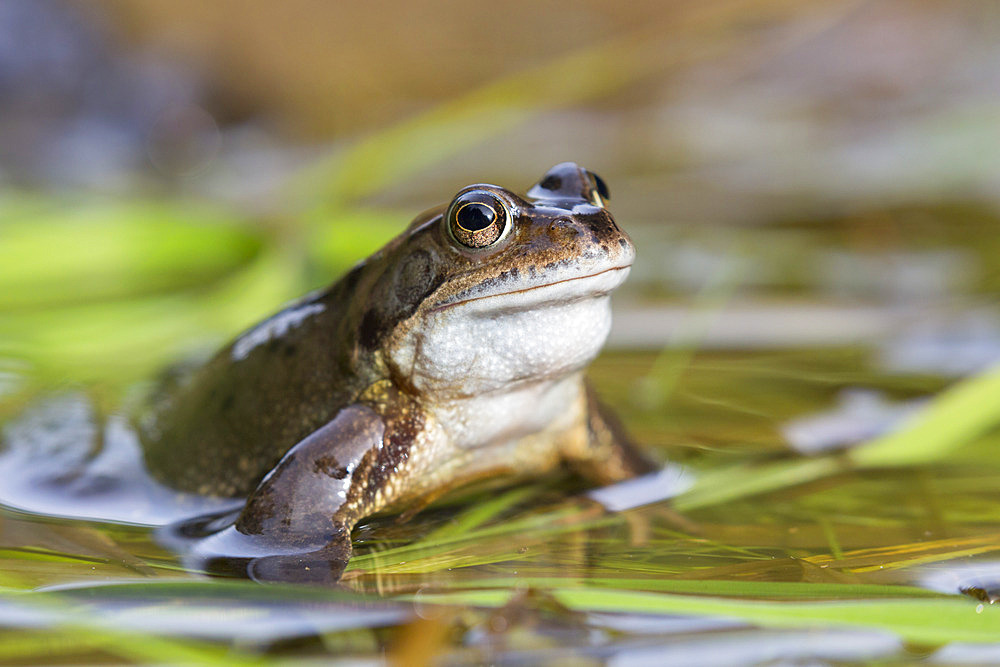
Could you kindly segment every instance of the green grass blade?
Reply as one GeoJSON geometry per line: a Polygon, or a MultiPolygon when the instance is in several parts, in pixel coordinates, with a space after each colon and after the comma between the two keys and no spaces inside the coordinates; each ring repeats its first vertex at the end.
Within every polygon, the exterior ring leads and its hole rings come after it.
{"type": "Polygon", "coordinates": [[[691,488],[674,499],[671,506],[683,512],[726,503],[754,495],[780,490],[826,477],[843,469],[843,463],[837,459],[827,457],[816,459],[798,459],[762,464],[746,464],[701,473],[691,488]]]}
{"type": "Polygon", "coordinates": [[[87,200],[72,206],[54,206],[29,217],[20,216],[0,223],[0,311],[16,308],[39,307],[132,296],[170,289],[174,290],[197,286],[225,275],[249,262],[260,249],[263,242],[247,229],[235,226],[233,217],[213,208],[188,204],[170,205],[154,202],[137,202],[111,204],[87,200]]]}
{"type": "MultiPolygon", "coordinates": [[[[737,600],[715,597],[582,588],[550,590],[551,594],[569,609],[581,612],[605,612],[725,617],[745,621],[762,627],[824,629],[839,627],[889,631],[906,640],[927,644],[941,644],[958,641],[977,642],[996,642],[1000,634],[1000,609],[977,603],[970,599],[957,597],[890,599],[862,601],[796,602],[753,600],[737,600]]],[[[420,603],[498,607],[509,603],[515,594],[505,589],[442,594],[421,594],[420,603]]]]}
{"type": "Polygon", "coordinates": [[[308,250],[311,258],[327,271],[328,276],[343,272],[360,259],[368,256],[401,232],[412,217],[412,212],[400,212],[359,209],[339,212],[333,224],[318,225],[313,231],[308,250]]]}
{"type": "Polygon", "coordinates": [[[662,66],[660,62],[641,57],[657,37],[647,32],[637,40],[633,35],[582,49],[527,70],[485,84],[458,98],[368,137],[326,163],[309,170],[304,177],[311,191],[321,191],[324,214],[349,206],[428,166],[484,141],[524,122],[532,116],[545,110],[603,97],[662,66]]]}
{"type": "MultiPolygon", "coordinates": [[[[650,592],[676,593],[745,598],[777,598],[818,600],[917,597],[940,597],[944,595],[926,589],[909,586],[826,582],[802,582],[684,579],[660,578],[633,578],[589,577],[585,580],[587,588],[604,588],[650,592]]],[[[567,577],[531,577],[519,576],[457,580],[443,585],[468,589],[486,588],[495,589],[519,589],[527,586],[544,589],[567,589],[567,577]]]]}
{"type": "Polygon", "coordinates": [[[944,459],[956,448],[968,443],[1000,424],[1000,366],[987,372],[960,382],[939,395],[905,427],[874,440],[850,452],[850,459],[860,467],[904,466],[926,464],[944,459]]]}
{"type": "Polygon", "coordinates": [[[475,504],[446,524],[425,536],[421,542],[426,544],[450,540],[456,537],[464,536],[481,526],[511,507],[525,500],[539,491],[537,487],[528,486],[509,490],[491,499],[475,504]]]}
{"type": "Polygon", "coordinates": [[[193,343],[203,342],[207,336],[226,337],[251,324],[296,294],[303,287],[296,259],[278,247],[258,256],[247,268],[198,292],[108,301],[16,313],[0,317],[0,354],[32,363],[33,375],[63,380],[132,380],[145,377],[164,364],[181,357],[193,343]]]}
{"type": "Polygon", "coordinates": [[[813,481],[842,471],[851,463],[861,468],[922,465],[945,459],[958,447],[972,442],[1000,424],[1000,366],[990,371],[963,381],[940,394],[906,426],[850,451],[846,459],[839,455],[757,464],[746,464],[701,473],[692,488],[674,499],[673,506],[682,512],[720,504],[813,481]]]}

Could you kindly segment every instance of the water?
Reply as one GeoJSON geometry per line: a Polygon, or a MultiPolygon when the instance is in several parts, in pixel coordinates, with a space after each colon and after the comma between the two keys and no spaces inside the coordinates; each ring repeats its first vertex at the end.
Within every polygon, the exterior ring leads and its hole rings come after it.
{"type": "Polygon", "coordinates": [[[994,220],[981,218],[940,252],[895,253],[895,273],[944,291],[885,289],[864,296],[854,277],[864,269],[837,238],[854,224],[849,218],[788,235],[787,222],[757,227],[752,245],[716,245],[715,231],[639,226],[640,252],[635,278],[620,295],[611,346],[589,370],[595,385],[639,441],[666,464],[661,474],[595,492],[568,478],[469,495],[400,521],[377,517],[354,530],[354,555],[339,587],[263,586],[231,577],[206,577],[165,543],[165,525],[234,506],[176,493],[149,479],[125,416],[135,390],[31,381],[25,365],[5,365],[4,446],[0,466],[0,656],[16,660],[196,660],[341,658],[378,661],[386,653],[404,662],[439,653],[456,663],[532,663],[579,659],[617,664],[652,664],[663,657],[704,664],[752,664],[764,661],[974,661],[995,651],[993,602],[1000,593],[1000,466],[995,464],[996,429],[927,465],[875,469],[850,463],[852,447],[910,425],[945,387],[994,363],[1000,339],[989,279],[973,241],[995,230],[994,220]],[[754,258],[764,249],[809,264],[833,256],[832,269],[806,284],[797,263],[771,274],[754,258]],[[716,276],[689,275],[684,257],[702,256],[714,247],[716,276]],[[945,281],[956,256],[968,271],[945,281]]]}
{"type": "MultiPolygon", "coordinates": [[[[270,586],[199,577],[159,544],[152,526],[207,508],[145,481],[134,449],[107,447],[82,476],[67,476],[97,437],[84,398],[72,393],[31,406],[23,419],[8,423],[3,468],[6,509],[0,515],[0,582],[10,590],[30,588],[45,594],[3,597],[0,614],[6,626],[61,637],[64,627],[93,627],[98,647],[66,649],[65,656],[121,651],[120,634],[193,639],[201,651],[222,642],[242,654],[300,657],[324,655],[329,646],[346,646],[351,657],[376,657],[383,649],[406,652],[416,627],[443,625],[431,650],[452,654],[455,660],[548,661],[575,655],[617,664],[643,664],[662,654],[705,664],[753,664],[760,661],[814,659],[845,661],[909,656],[900,639],[884,630],[808,632],[771,629],[725,616],[570,610],[544,591],[578,587],[784,601],[884,598],[889,585],[955,596],[969,590],[988,604],[1000,582],[993,564],[1000,553],[1000,472],[968,453],[947,465],[903,471],[848,472],[757,496],[681,514],[655,495],[677,492],[669,485],[701,471],[769,458],[794,459],[796,439],[843,447],[886,428],[945,383],[935,376],[889,373],[871,366],[878,357],[852,349],[698,351],[690,359],[661,405],[644,403],[626,389],[657,369],[657,353],[607,353],[596,362],[591,375],[641,439],[677,465],[638,496],[626,486],[588,494],[571,480],[521,487],[426,511],[404,525],[383,517],[355,530],[355,555],[339,590],[270,586]],[[514,595],[500,610],[439,607],[434,595],[485,592],[514,595]],[[29,442],[37,454],[47,442],[43,460],[27,456],[29,442]],[[79,519],[104,514],[105,521],[79,519]]],[[[115,442],[113,419],[104,442],[115,442]]]]}

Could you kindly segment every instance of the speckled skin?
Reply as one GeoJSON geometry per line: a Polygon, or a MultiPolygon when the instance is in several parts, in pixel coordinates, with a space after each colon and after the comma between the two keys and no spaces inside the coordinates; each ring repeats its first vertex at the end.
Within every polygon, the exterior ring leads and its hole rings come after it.
{"type": "Polygon", "coordinates": [[[148,467],[160,479],[182,490],[249,499],[235,524],[205,539],[198,550],[207,559],[235,556],[248,558],[248,573],[257,579],[336,580],[350,555],[350,531],[361,518],[388,509],[411,514],[447,491],[485,478],[540,476],[565,463],[596,483],[609,483],[651,470],[653,465],[629,444],[617,423],[599,406],[581,373],[601,348],[610,325],[609,293],[623,281],[634,256],[634,247],[603,206],[603,183],[573,163],[555,166],[523,197],[493,185],[471,185],[459,193],[487,192],[503,203],[512,219],[508,233],[488,248],[467,248],[454,238],[442,210],[420,216],[398,237],[325,290],[314,292],[242,335],[181,386],[166,395],[139,421],[148,467]]]}

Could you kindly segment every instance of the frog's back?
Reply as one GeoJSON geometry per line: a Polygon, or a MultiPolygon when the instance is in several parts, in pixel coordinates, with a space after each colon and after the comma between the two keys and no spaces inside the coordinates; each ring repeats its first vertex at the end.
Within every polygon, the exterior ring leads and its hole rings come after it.
{"type": "Polygon", "coordinates": [[[353,370],[353,351],[344,348],[343,331],[350,326],[345,297],[355,285],[361,266],[328,289],[305,297],[242,334],[200,369],[160,397],[138,421],[147,465],[152,475],[176,489],[207,495],[233,497],[247,495],[291,446],[330,419],[359,392],[362,380],[353,370]]]}

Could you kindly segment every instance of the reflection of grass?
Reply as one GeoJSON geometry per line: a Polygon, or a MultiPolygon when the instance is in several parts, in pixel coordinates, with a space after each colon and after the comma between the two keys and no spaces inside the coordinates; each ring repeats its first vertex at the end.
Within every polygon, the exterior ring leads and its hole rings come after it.
{"type": "Polygon", "coordinates": [[[8,664],[22,664],[63,660],[78,662],[82,656],[89,662],[103,663],[109,656],[134,663],[163,664],[207,664],[226,665],[261,664],[261,659],[252,653],[206,641],[162,638],[151,634],[109,630],[89,622],[84,616],[43,631],[25,631],[0,633],[0,660],[8,664]]]}
{"type": "MultiPolygon", "coordinates": [[[[550,589],[549,594],[572,611],[614,612],[640,614],[684,615],[722,617],[742,620],[760,627],[823,629],[840,628],[861,628],[891,632],[906,640],[932,645],[956,641],[993,642],[1000,631],[1000,613],[995,609],[978,607],[970,601],[952,598],[806,602],[743,600],[700,595],[676,595],[604,589],[550,589]]],[[[510,603],[513,596],[509,591],[470,591],[459,593],[420,596],[423,603],[432,602],[497,607],[510,603]]]]}

